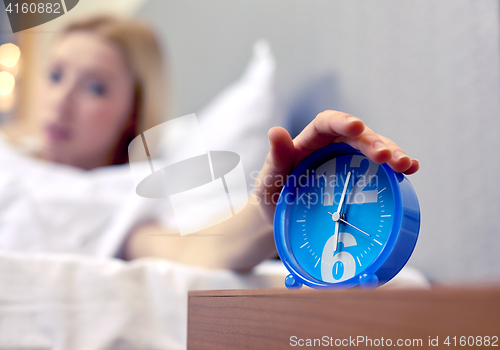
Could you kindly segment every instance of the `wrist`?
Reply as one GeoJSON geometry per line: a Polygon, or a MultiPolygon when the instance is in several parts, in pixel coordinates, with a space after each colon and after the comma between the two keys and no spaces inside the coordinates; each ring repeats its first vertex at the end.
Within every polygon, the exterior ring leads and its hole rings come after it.
{"type": "Polygon", "coordinates": [[[254,207],[258,217],[263,224],[263,225],[267,226],[272,229],[274,218],[274,213],[276,206],[274,203],[266,203],[266,196],[260,196],[254,193],[249,197],[249,204],[247,205],[254,207]]]}

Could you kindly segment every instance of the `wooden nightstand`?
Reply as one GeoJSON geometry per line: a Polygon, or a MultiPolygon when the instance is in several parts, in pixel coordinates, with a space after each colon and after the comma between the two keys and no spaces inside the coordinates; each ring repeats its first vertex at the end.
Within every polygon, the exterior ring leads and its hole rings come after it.
{"type": "Polygon", "coordinates": [[[306,289],[292,291],[281,289],[206,291],[194,291],[189,293],[188,314],[188,350],[235,349],[276,349],[305,348],[309,338],[314,345],[314,339],[319,339],[316,344],[319,348],[338,347],[347,348],[354,344],[362,348],[387,346],[390,340],[393,348],[399,348],[397,341],[412,342],[412,347],[429,348],[453,348],[465,339],[470,345],[474,336],[474,345],[467,348],[478,348],[477,337],[481,337],[484,347],[486,336],[490,337],[490,348],[496,335],[496,345],[500,346],[500,288],[493,287],[481,288],[441,288],[429,290],[376,290],[368,291],[359,289],[340,291],[321,291],[306,289]],[[438,347],[430,346],[428,341],[436,339],[438,347]],[[445,344],[448,336],[449,345],[445,344]]]}

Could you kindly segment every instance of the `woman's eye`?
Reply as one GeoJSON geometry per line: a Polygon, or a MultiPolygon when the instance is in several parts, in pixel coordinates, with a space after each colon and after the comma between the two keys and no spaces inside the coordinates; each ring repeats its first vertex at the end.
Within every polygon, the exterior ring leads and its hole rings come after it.
{"type": "Polygon", "coordinates": [[[62,73],[58,71],[53,71],[50,73],[50,77],[49,77],[51,82],[56,83],[60,82],[62,79],[62,73]]]}
{"type": "Polygon", "coordinates": [[[104,96],[106,93],[106,89],[104,85],[100,83],[91,83],[89,86],[89,91],[90,89],[91,93],[97,96],[104,96]]]}

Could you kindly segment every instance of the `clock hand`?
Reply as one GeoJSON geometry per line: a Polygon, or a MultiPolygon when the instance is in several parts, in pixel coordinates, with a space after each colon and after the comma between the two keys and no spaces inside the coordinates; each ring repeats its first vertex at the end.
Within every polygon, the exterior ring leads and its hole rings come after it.
{"type": "MultiPolygon", "coordinates": [[[[371,235],[353,225],[346,221],[340,214],[336,212],[334,213],[328,212],[328,214],[332,215],[332,219],[336,222],[336,226],[335,228],[337,233],[337,225],[339,221],[341,221],[346,224],[350,226],[368,236],[371,237],[371,235]]],[[[336,248],[333,250],[336,251],[336,248]]],[[[342,215],[344,215],[343,213],[342,215]]]]}
{"type": "Polygon", "coordinates": [[[333,251],[336,252],[338,248],[339,236],[339,225],[340,211],[342,207],[351,175],[351,172],[349,172],[346,179],[341,197],[337,211],[334,214],[328,213],[332,215],[332,219],[335,221],[335,240],[334,247],[333,251]]]}
{"type": "Polygon", "coordinates": [[[341,218],[339,218],[339,221],[341,221],[346,224],[361,232],[369,237],[371,237],[371,235],[362,230],[351,224],[345,220],[341,218]]]}
{"type": "Polygon", "coordinates": [[[340,215],[338,212],[333,213],[328,212],[328,214],[332,215],[332,220],[335,221],[335,237],[336,235],[333,252],[337,251],[338,247],[339,235],[339,225],[340,225],[339,221],[340,215]]]}
{"type": "Polygon", "coordinates": [[[345,197],[347,189],[351,175],[351,172],[349,172],[346,179],[343,190],[339,203],[338,210],[337,208],[337,213],[340,213],[340,211],[342,207],[345,197]]]}
{"type": "Polygon", "coordinates": [[[335,224],[335,235],[336,237],[334,245],[333,252],[336,252],[338,248],[339,236],[339,225],[340,225],[338,221],[336,221],[335,224]]]}

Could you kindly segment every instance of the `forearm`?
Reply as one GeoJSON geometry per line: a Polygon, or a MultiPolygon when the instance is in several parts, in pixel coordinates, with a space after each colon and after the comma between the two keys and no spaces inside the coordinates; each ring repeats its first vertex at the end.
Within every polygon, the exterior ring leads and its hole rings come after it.
{"type": "Polygon", "coordinates": [[[156,224],[143,225],[133,233],[127,242],[125,248],[125,258],[130,259],[148,256],[160,257],[188,264],[216,268],[225,268],[243,271],[251,268],[266,259],[276,254],[271,224],[266,221],[260,211],[259,205],[255,204],[255,199],[252,197],[250,202],[245,209],[234,217],[224,222],[199,232],[185,236],[181,236],[176,232],[170,232],[156,224]]]}

